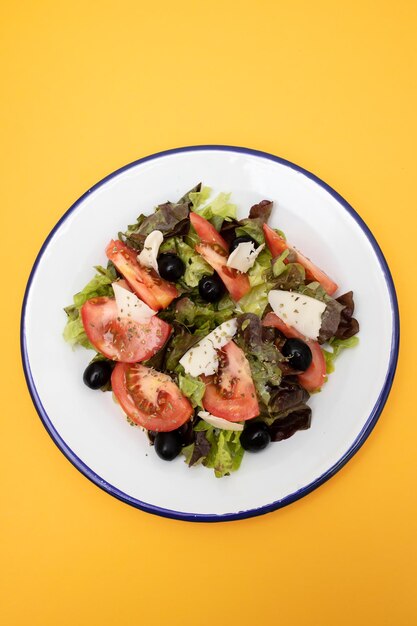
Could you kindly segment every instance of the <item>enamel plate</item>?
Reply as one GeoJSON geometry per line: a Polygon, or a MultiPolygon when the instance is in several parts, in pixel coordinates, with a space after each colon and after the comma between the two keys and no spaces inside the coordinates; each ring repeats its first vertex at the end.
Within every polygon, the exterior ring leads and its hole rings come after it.
{"type": "Polygon", "coordinates": [[[87,478],[112,495],[143,510],[164,516],[193,521],[221,521],[260,515],[295,501],[325,482],[351,458],[371,432],[385,404],[395,372],[399,339],[399,323],[396,296],[390,272],[379,246],[363,221],[347,202],[324,182],[300,167],[272,155],[247,149],[222,146],[198,146],[167,151],[141,159],[115,172],[90,189],[66,212],[45,241],[32,269],[24,299],[21,326],[22,359],[28,386],[35,406],[45,427],[61,451],[87,478]],[[339,293],[353,289],[356,306],[355,314],[361,326],[359,347],[343,352],[336,362],[336,369],[321,392],[309,400],[313,411],[312,427],[283,442],[274,443],[259,454],[246,453],[239,472],[217,480],[212,471],[201,467],[187,468],[182,456],[170,463],[160,460],[149,445],[146,435],[140,428],[132,428],[124,418],[110,393],[92,392],[82,383],[82,374],[93,354],[83,349],[72,350],[61,337],[66,318],[63,309],[94,274],[93,265],[106,264],[105,247],[110,239],[134,221],[138,215],[169,199],[174,201],[200,181],[217,191],[230,191],[242,217],[247,216],[250,206],[265,198],[273,200],[275,206],[270,224],[284,231],[291,242],[336,280],[340,286],[339,293]]]}

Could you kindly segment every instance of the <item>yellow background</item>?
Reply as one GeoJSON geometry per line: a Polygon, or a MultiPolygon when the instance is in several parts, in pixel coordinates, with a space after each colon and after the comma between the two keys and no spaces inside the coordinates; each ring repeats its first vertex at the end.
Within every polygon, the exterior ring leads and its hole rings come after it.
{"type": "Polygon", "coordinates": [[[2,373],[0,459],[1,495],[1,575],[0,621],[7,626],[70,626],[263,624],[335,626],[362,625],[408,626],[417,623],[416,573],[416,457],[417,423],[415,378],[416,252],[416,3],[412,1],[352,2],[229,2],[57,1],[3,2],[0,16],[1,162],[2,373]],[[62,213],[92,184],[123,164],[162,149],[201,143],[226,143],[270,151],[306,167],[331,184],[358,210],[382,245],[396,282],[402,314],[402,351],[394,387],[377,427],[362,449],[336,477],[303,500],[267,516],[224,524],[193,524],[153,517],[111,498],[79,474],[57,449],[40,423],[27,392],[20,363],[18,332],[21,301],[30,268],[41,244],[62,213]]]}

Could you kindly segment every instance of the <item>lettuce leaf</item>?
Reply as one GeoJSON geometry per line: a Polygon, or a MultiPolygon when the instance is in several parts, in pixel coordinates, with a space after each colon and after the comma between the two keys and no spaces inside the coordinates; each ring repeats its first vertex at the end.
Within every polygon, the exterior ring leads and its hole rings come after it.
{"type": "Polygon", "coordinates": [[[194,427],[195,437],[195,441],[190,445],[183,448],[182,453],[185,457],[186,463],[191,466],[201,462],[205,467],[214,469],[215,477],[220,478],[229,475],[230,473],[239,469],[244,454],[244,450],[240,443],[240,432],[217,429],[203,421],[199,421],[194,427]]]}
{"type": "Polygon", "coordinates": [[[354,306],[353,292],[351,290],[337,298],[337,302],[343,306],[343,309],[341,313],[341,320],[338,328],[334,336],[339,339],[348,339],[350,338],[359,332],[359,323],[353,316],[355,305],[354,306]]]}
{"type": "Polygon", "coordinates": [[[199,190],[189,192],[188,196],[192,204],[192,210],[196,211],[199,207],[207,201],[211,194],[212,190],[209,186],[204,186],[199,190]]]}
{"type": "Polygon", "coordinates": [[[329,296],[319,282],[313,281],[304,286],[300,286],[299,291],[309,296],[319,300],[326,304],[326,309],[323,314],[322,323],[319,336],[319,343],[323,343],[334,337],[341,339],[349,339],[359,331],[359,324],[352,316],[354,308],[353,293],[349,292],[335,300],[329,296]]]}
{"type": "Polygon", "coordinates": [[[326,363],[326,370],[327,374],[332,373],[335,369],[335,360],[340,354],[344,349],[352,348],[358,345],[359,341],[359,337],[354,336],[346,339],[340,339],[334,338],[329,341],[329,346],[333,349],[330,351],[322,348],[324,355],[326,363]]]}
{"type": "Polygon", "coordinates": [[[183,448],[181,452],[185,457],[185,461],[190,467],[195,465],[204,460],[210,452],[211,444],[207,439],[205,431],[198,431],[194,433],[194,442],[183,448]]]}
{"type": "Polygon", "coordinates": [[[268,304],[268,294],[273,285],[265,283],[252,288],[245,296],[239,300],[239,306],[242,312],[247,313],[253,313],[261,318],[268,304]]]}
{"type": "Polygon", "coordinates": [[[262,200],[262,201],[252,206],[249,213],[249,219],[260,219],[263,223],[267,223],[271,214],[273,206],[273,202],[269,200],[262,200]]]}
{"type": "Polygon", "coordinates": [[[220,308],[220,303],[216,304],[212,304],[205,302],[199,302],[197,297],[193,302],[190,298],[184,297],[176,302],[174,319],[179,323],[189,327],[193,327],[200,329],[207,327],[209,331],[212,330],[225,321],[231,319],[234,315],[234,309],[233,304],[224,308],[220,308]]]}
{"type": "Polygon", "coordinates": [[[274,260],[272,266],[272,271],[275,278],[279,277],[285,271],[287,266],[284,262],[284,261],[288,256],[291,252],[287,249],[281,253],[281,255],[274,260]]]}
{"type": "Polygon", "coordinates": [[[244,352],[250,366],[253,380],[259,401],[264,405],[264,409],[268,411],[268,407],[271,399],[271,394],[272,388],[276,387],[280,384],[282,374],[279,365],[283,359],[282,355],[274,344],[263,340],[263,331],[261,321],[256,314],[249,313],[238,317],[238,332],[234,340],[237,344],[244,352]]]}
{"type": "Polygon", "coordinates": [[[202,400],[205,390],[205,384],[200,380],[191,376],[190,374],[180,373],[178,377],[178,381],[179,387],[181,391],[190,401],[193,407],[199,407],[203,408],[202,400]]]}
{"type": "Polygon", "coordinates": [[[149,234],[155,230],[160,230],[163,234],[165,238],[176,236],[183,236],[187,234],[190,225],[189,218],[189,212],[193,204],[190,196],[201,193],[201,182],[184,195],[181,199],[174,203],[169,201],[157,206],[152,214],[146,216],[142,214],[137,219],[136,223],[128,226],[127,230],[123,233],[119,233],[119,238],[131,247],[137,250],[141,250],[145,239],[149,234]]]}
{"type": "Polygon", "coordinates": [[[177,369],[181,358],[189,349],[209,332],[209,329],[199,330],[193,333],[188,332],[184,327],[177,325],[172,336],[167,345],[166,352],[164,356],[163,367],[161,363],[161,369],[173,372],[177,369]]]}
{"type": "Polygon", "coordinates": [[[195,252],[194,248],[188,245],[182,240],[176,237],[175,244],[176,252],[185,265],[185,272],[182,279],[188,287],[192,288],[197,287],[201,278],[206,275],[212,275],[214,271],[208,263],[204,260],[202,256],[195,252]]]}
{"type": "Polygon", "coordinates": [[[228,220],[236,219],[237,213],[237,208],[235,204],[230,203],[230,193],[225,193],[221,192],[215,197],[211,203],[201,208],[198,204],[196,208],[193,207],[193,210],[200,215],[211,222],[218,231],[220,231],[222,224],[225,219],[228,220]]]}
{"type": "Polygon", "coordinates": [[[235,230],[236,237],[248,235],[249,236],[256,241],[259,245],[265,242],[265,240],[262,226],[264,222],[259,218],[248,218],[240,220],[239,225],[235,230]]]}
{"type": "Polygon", "coordinates": [[[240,432],[236,431],[217,430],[210,426],[206,433],[206,437],[211,445],[210,451],[203,463],[206,467],[214,469],[215,476],[219,478],[223,477],[239,469],[244,454],[244,450],[240,443],[240,432]]]}
{"type": "Polygon", "coordinates": [[[270,426],[269,431],[273,442],[285,440],[294,435],[296,431],[309,429],[311,425],[312,410],[307,404],[301,404],[297,407],[293,408],[283,417],[275,419],[270,426]]]}
{"type": "Polygon", "coordinates": [[[325,290],[318,281],[314,281],[302,286],[297,290],[305,295],[316,299],[321,301],[325,303],[332,299],[326,292],[325,290]]]}
{"type": "Polygon", "coordinates": [[[102,296],[113,297],[114,295],[111,285],[117,278],[117,273],[113,264],[110,263],[108,268],[104,268],[101,266],[96,266],[97,273],[84,288],[73,297],[74,305],[79,309],[88,300],[94,297],[100,297],[102,296]]]}
{"type": "Polygon", "coordinates": [[[79,311],[75,306],[65,308],[68,318],[63,333],[64,340],[72,346],[79,345],[87,349],[94,349],[88,339],[83,326],[79,311]]]}
{"type": "Polygon", "coordinates": [[[175,254],[177,253],[176,244],[177,238],[175,237],[169,237],[163,241],[159,249],[158,254],[167,253],[171,253],[175,254]]]}
{"type": "Polygon", "coordinates": [[[268,249],[263,249],[257,258],[252,268],[250,268],[248,273],[250,285],[252,288],[266,283],[266,275],[269,269],[271,264],[272,256],[268,249]]]}
{"type": "Polygon", "coordinates": [[[285,267],[285,269],[278,277],[274,277],[272,271],[268,277],[268,279],[273,283],[273,287],[277,289],[299,291],[304,293],[303,289],[305,281],[305,270],[303,266],[297,263],[289,263],[285,267]]]}
{"type": "Polygon", "coordinates": [[[241,311],[245,313],[253,313],[261,317],[263,314],[268,303],[268,293],[271,289],[273,285],[267,281],[272,257],[269,250],[264,249],[257,258],[253,266],[248,273],[251,290],[244,296],[239,301],[238,305],[241,311]]]}
{"type": "Polygon", "coordinates": [[[113,297],[114,293],[111,285],[117,278],[117,273],[113,264],[109,262],[108,267],[96,266],[97,273],[81,291],[74,295],[73,300],[74,304],[69,306],[64,309],[67,315],[67,321],[63,333],[64,340],[74,347],[78,345],[88,349],[94,349],[88,339],[84,329],[79,311],[83,304],[88,300],[95,297],[103,297],[101,296],[113,297]]]}

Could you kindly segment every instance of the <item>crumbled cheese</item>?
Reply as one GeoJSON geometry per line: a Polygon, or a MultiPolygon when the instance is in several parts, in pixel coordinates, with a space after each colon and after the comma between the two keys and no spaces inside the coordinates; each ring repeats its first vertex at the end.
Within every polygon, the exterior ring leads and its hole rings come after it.
{"type": "Polygon", "coordinates": [[[192,376],[197,377],[202,374],[208,376],[216,373],[218,369],[219,365],[217,350],[224,346],[230,341],[237,331],[237,320],[234,318],[223,323],[184,354],[179,363],[183,366],[186,373],[192,376]]]}
{"type": "Polygon", "coordinates": [[[142,301],[133,293],[115,282],[111,284],[114,292],[118,313],[118,317],[123,318],[141,323],[147,323],[157,312],[150,308],[147,304],[142,301]]]}
{"type": "Polygon", "coordinates": [[[158,252],[163,240],[163,235],[161,231],[156,230],[149,234],[146,238],[144,244],[144,248],[137,257],[137,259],[141,265],[146,266],[144,267],[153,268],[159,275],[157,259],[158,252]]]}
{"type": "Polygon", "coordinates": [[[258,256],[265,246],[265,243],[256,248],[252,242],[244,242],[239,244],[233,252],[229,256],[227,262],[227,266],[238,270],[243,273],[246,273],[254,264],[258,256]]]}
{"type": "Polygon", "coordinates": [[[202,418],[206,422],[216,428],[224,430],[243,431],[243,425],[239,423],[235,422],[231,422],[222,418],[213,415],[206,411],[199,411],[198,416],[202,418]]]}
{"type": "Polygon", "coordinates": [[[322,317],[323,313],[326,308],[326,304],[314,298],[300,294],[300,293],[281,290],[271,290],[268,295],[268,301],[275,313],[289,325],[296,329],[307,338],[316,340],[319,334],[322,322],[322,317]]]}

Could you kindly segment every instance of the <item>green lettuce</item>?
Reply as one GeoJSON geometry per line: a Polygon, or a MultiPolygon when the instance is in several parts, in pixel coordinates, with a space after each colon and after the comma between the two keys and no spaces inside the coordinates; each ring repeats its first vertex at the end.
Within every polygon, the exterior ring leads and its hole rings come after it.
{"type": "Polygon", "coordinates": [[[163,370],[167,370],[172,372],[176,371],[179,365],[179,361],[184,354],[196,343],[206,335],[210,331],[207,329],[198,330],[194,333],[190,333],[184,328],[180,326],[175,328],[175,331],[168,342],[166,352],[160,368],[163,370]]]}
{"type": "Polygon", "coordinates": [[[240,299],[238,304],[242,312],[247,313],[253,313],[260,317],[262,316],[268,303],[268,294],[271,288],[271,284],[265,283],[252,288],[247,294],[240,299]]]}
{"type": "Polygon", "coordinates": [[[303,266],[297,263],[288,263],[285,267],[284,271],[276,277],[273,276],[273,272],[270,273],[269,279],[273,284],[274,288],[281,289],[281,290],[298,291],[303,292],[302,290],[304,286],[305,276],[305,270],[303,266]]]}
{"type": "Polygon", "coordinates": [[[63,333],[64,340],[73,346],[80,345],[85,348],[89,349],[93,349],[88,339],[83,326],[80,314],[80,309],[85,302],[91,298],[104,296],[113,297],[114,293],[111,284],[117,279],[117,274],[113,264],[109,262],[108,267],[96,266],[97,273],[81,291],[74,295],[73,300],[73,304],[64,309],[67,315],[67,321],[63,333]]]}
{"type": "Polygon", "coordinates": [[[248,275],[251,288],[264,284],[265,284],[266,280],[266,274],[270,267],[271,264],[272,256],[268,249],[263,249],[258,256],[253,266],[249,270],[248,275]]]}
{"type": "Polygon", "coordinates": [[[262,220],[258,218],[247,218],[240,220],[239,225],[235,231],[236,237],[245,236],[249,236],[256,241],[259,245],[265,242],[265,240],[262,226],[263,226],[262,220]]]}
{"type": "Polygon", "coordinates": [[[279,365],[283,357],[273,342],[264,341],[262,324],[260,318],[255,314],[249,313],[238,317],[238,332],[234,339],[238,346],[244,351],[245,355],[248,360],[258,397],[267,408],[271,397],[271,388],[279,385],[281,381],[281,370],[279,365]]]}
{"type": "Polygon", "coordinates": [[[198,191],[193,191],[189,192],[188,197],[192,204],[192,209],[195,211],[203,204],[207,201],[211,194],[212,190],[209,186],[204,186],[198,191]]]}
{"type": "Polygon", "coordinates": [[[244,454],[244,450],[240,443],[240,432],[236,431],[222,430],[217,429],[201,420],[194,428],[197,441],[189,446],[183,448],[182,452],[186,458],[186,462],[190,465],[195,464],[197,460],[202,462],[205,467],[214,469],[215,476],[219,478],[230,474],[230,473],[239,469],[244,454]],[[194,454],[197,446],[202,446],[197,436],[203,432],[205,436],[203,440],[209,444],[204,450],[204,456],[194,454]]]}
{"type": "Polygon", "coordinates": [[[209,425],[206,429],[206,437],[210,444],[210,451],[203,463],[208,468],[213,468],[216,477],[220,478],[230,474],[230,473],[239,469],[244,454],[244,450],[240,443],[240,431],[218,430],[209,425]]]}
{"type": "Polygon", "coordinates": [[[201,182],[175,203],[168,201],[156,207],[153,213],[146,216],[142,214],[137,219],[136,223],[129,225],[125,233],[119,232],[119,239],[123,241],[134,249],[141,250],[146,237],[155,230],[160,230],[166,238],[177,236],[183,236],[188,232],[189,226],[189,212],[192,206],[191,195],[201,193],[201,182]]]}
{"type": "Polygon", "coordinates": [[[195,252],[194,248],[188,245],[182,240],[176,237],[175,242],[175,246],[177,254],[183,262],[185,266],[185,272],[182,279],[188,287],[192,288],[197,287],[201,278],[206,275],[212,275],[214,271],[208,263],[204,260],[202,256],[195,252]]]}
{"type": "Polygon", "coordinates": [[[313,281],[299,287],[298,291],[303,294],[307,296],[311,297],[326,303],[333,299],[327,294],[327,293],[320,283],[317,281],[313,281]]]}
{"type": "Polygon", "coordinates": [[[236,219],[237,213],[237,208],[235,204],[230,203],[230,198],[231,194],[222,192],[217,195],[210,204],[206,205],[201,208],[198,204],[193,210],[200,215],[211,222],[217,230],[220,230],[224,220],[236,219]]]}
{"type": "Polygon", "coordinates": [[[199,302],[197,298],[193,301],[189,298],[183,297],[176,303],[174,316],[174,320],[178,323],[182,324],[187,327],[194,327],[198,329],[205,327],[212,330],[222,323],[232,318],[234,314],[234,308],[233,304],[225,307],[219,307],[220,303],[216,304],[210,304],[206,302],[199,302]]]}
{"type": "Polygon", "coordinates": [[[88,300],[95,297],[107,296],[108,297],[113,297],[114,293],[111,285],[117,278],[117,274],[114,266],[110,261],[108,268],[104,268],[101,266],[96,266],[97,273],[81,291],[74,295],[73,299],[75,307],[80,308],[88,300]]]}
{"type": "Polygon", "coordinates": [[[352,348],[358,345],[359,339],[356,335],[347,339],[338,339],[334,338],[329,341],[332,351],[326,350],[322,348],[324,355],[326,363],[326,370],[327,374],[332,373],[335,369],[335,360],[344,349],[352,348]]]}
{"type": "Polygon", "coordinates": [[[251,289],[247,294],[240,299],[238,305],[243,313],[253,313],[261,317],[268,303],[268,293],[273,286],[267,281],[267,277],[271,263],[272,256],[268,249],[264,249],[257,258],[253,266],[248,273],[249,281],[251,289]]]}
{"type": "Polygon", "coordinates": [[[278,277],[282,274],[283,274],[287,267],[287,266],[284,262],[290,253],[289,249],[287,249],[282,252],[280,256],[275,259],[272,265],[272,270],[274,277],[278,277]]]}
{"type": "Polygon", "coordinates": [[[65,311],[67,315],[67,321],[63,333],[64,340],[72,346],[79,345],[87,349],[94,349],[88,339],[84,329],[79,311],[75,306],[66,307],[65,311]]]}
{"type": "Polygon", "coordinates": [[[205,384],[199,379],[195,378],[188,374],[184,374],[180,373],[178,377],[178,381],[179,387],[181,391],[190,401],[193,407],[199,407],[203,408],[202,401],[203,396],[205,391],[205,384]]]}
{"type": "Polygon", "coordinates": [[[163,241],[159,249],[158,254],[165,253],[170,253],[177,254],[176,245],[177,238],[175,237],[169,237],[163,241]]]}

